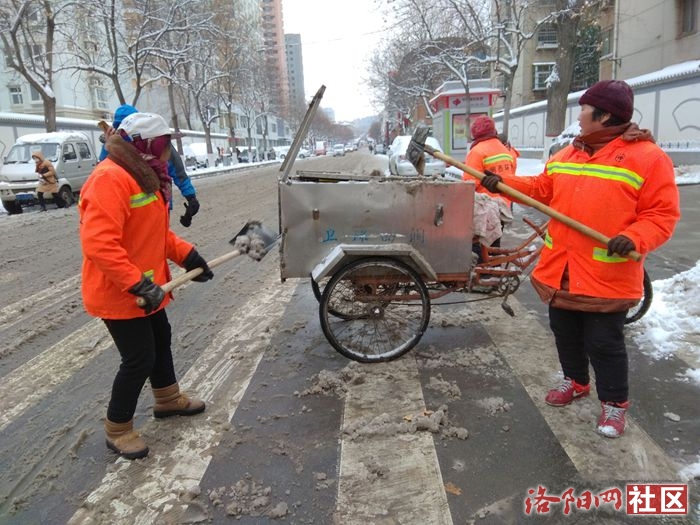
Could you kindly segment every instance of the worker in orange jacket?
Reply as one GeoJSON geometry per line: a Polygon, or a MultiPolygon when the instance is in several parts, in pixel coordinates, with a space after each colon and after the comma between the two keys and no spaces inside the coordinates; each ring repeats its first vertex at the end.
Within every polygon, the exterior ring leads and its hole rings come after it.
{"type": "Polygon", "coordinates": [[[532,177],[519,177],[487,175],[481,183],[492,191],[498,191],[496,185],[501,181],[609,237],[607,246],[554,220],[550,221],[543,251],[532,276],[533,285],[543,301],[549,304],[549,316],[564,377],[562,384],[548,392],[544,401],[553,406],[564,406],[590,393],[589,362],[595,373],[596,389],[602,408],[596,429],[603,436],[615,438],[623,434],[628,406],[628,361],[623,330],[627,309],[639,302],[643,292],[643,264],[625,256],[634,250],[647,255],[670,238],[680,217],[679,200],[672,161],[655,143],[649,131],[641,129],[632,122],[634,98],[630,86],[623,81],[609,80],[595,83],[580,98],[581,111],[578,118],[582,133],[569,145],[549,159],[542,174],[532,177]]]}
{"type": "MultiPolygon", "coordinates": [[[[516,172],[516,156],[501,140],[497,132],[494,120],[487,116],[483,115],[476,118],[471,125],[470,130],[473,141],[465,159],[465,165],[482,173],[487,172],[501,175],[514,176],[516,172]]],[[[502,194],[491,192],[481,184],[479,180],[467,172],[463,172],[463,180],[474,182],[476,192],[487,195],[497,200],[499,203],[501,230],[512,221],[512,203],[510,199],[502,194]]],[[[484,259],[480,243],[474,242],[471,247],[479,263],[484,259]]],[[[500,247],[501,235],[489,244],[494,247],[500,247]]]]}
{"type": "Polygon", "coordinates": [[[162,116],[145,113],[134,113],[123,120],[117,132],[107,139],[108,158],[98,164],[82,188],[79,202],[80,236],[83,251],[82,292],[85,309],[89,314],[103,319],[121,356],[121,364],[114,380],[105,423],[106,445],[128,460],[148,455],[148,447],[133,428],[133,418],[139,395],[148,378],[155,398],[154,416],[193,415],[204,411],[205,403],[180,392],[175,374],[171,350],[171,328],[164,309],[172,298],[160,286],[170,280],[169,259],[188,270],[203,268],[203,273],[195,279],[201,282],[211,279],[213,275],[206,262],[191,244],[181,239],[169,229],[170,178],[167,172],[167,163],[170,151],[170,130],[162,116]],[[143,306],[137,306],[137,298],[143,299],[143,306]]]}

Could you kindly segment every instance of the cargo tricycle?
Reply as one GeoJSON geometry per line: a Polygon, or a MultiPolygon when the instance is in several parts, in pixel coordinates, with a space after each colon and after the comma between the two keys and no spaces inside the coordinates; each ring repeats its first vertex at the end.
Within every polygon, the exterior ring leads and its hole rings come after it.
{"type": "MultiPolygon", "coordinates": [[[[539,224],[523,219],[532,230],[531,234],[517,246],[501,248],[482,247],[480,259],[473,254],[475,183],[435,177],[389,178],[379,174],[370,175],[299,171],[292,177],[291,168],[295,155],[289,154],[281,168],[284,173],[279,179],[280,263],[281,279],[308,278],[319,304],[320,325],[327,340],[342,355],[359,362],[382,362],[401,357],[419,342],[429,323],[432,301],[451,293],[478,294],[473,300],[502,298],[502,308],[513,316],[506,299],[519,288],[522,279],[543,248],[547,223],[539,224]]],[[[305,136],[305,119],[290,149],[299,148],[298,136],[305,136]]],[[[645,273],[645,292],[650,303],[651,284],[645,273]]],[[[638,315],[637,308],[630,316],[638,315]]]]}

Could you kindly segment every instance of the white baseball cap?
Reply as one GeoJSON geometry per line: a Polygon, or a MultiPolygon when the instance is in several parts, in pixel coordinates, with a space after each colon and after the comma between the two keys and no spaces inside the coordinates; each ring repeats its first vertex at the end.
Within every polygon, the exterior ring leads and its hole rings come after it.
{"type": "Polygon", "coordinates": [[[157,114],[137,112],[129,115],[122,120],[118,130],[123,130],[130,138],[135,139],[137,138],[146,139],[172,134],[170,128],[163,117],[157,114]]]}

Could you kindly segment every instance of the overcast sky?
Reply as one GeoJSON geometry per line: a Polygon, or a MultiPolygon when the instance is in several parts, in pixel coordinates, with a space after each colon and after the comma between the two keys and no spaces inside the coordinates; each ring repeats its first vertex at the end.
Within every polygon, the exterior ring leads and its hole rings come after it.
{"type": "Polygon", "coordinates": [[[382,24],[381,16],[374,11],[373,0],[283,0],[284,33],[297,33],[301,35],[305,84],[305,94],[307,101],[317,92],[321,85],[327,86],[320,107],[334,109],[337,122],[375,115],[377,111],[372,108],[369,91],[363,81],[367,76],[367,61],[379,41],[382,24]]]}

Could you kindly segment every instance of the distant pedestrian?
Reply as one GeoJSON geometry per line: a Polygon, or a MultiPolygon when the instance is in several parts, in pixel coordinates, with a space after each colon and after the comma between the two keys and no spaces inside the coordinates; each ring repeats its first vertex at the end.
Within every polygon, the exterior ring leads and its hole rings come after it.
{"type": "Polygon", "coordinates": [[[57,208],[63,208],[65,203],[58,192],[59,188],[58,181],[55,169],[50,160],[46,159],[41,151],[37,150],[32,153],[32,158],[36,164],[35,172],[39,175],[39,183],[37,187],[37,197],[42,212],[47,211],[44,193],[51,193],[57,208]]]}

